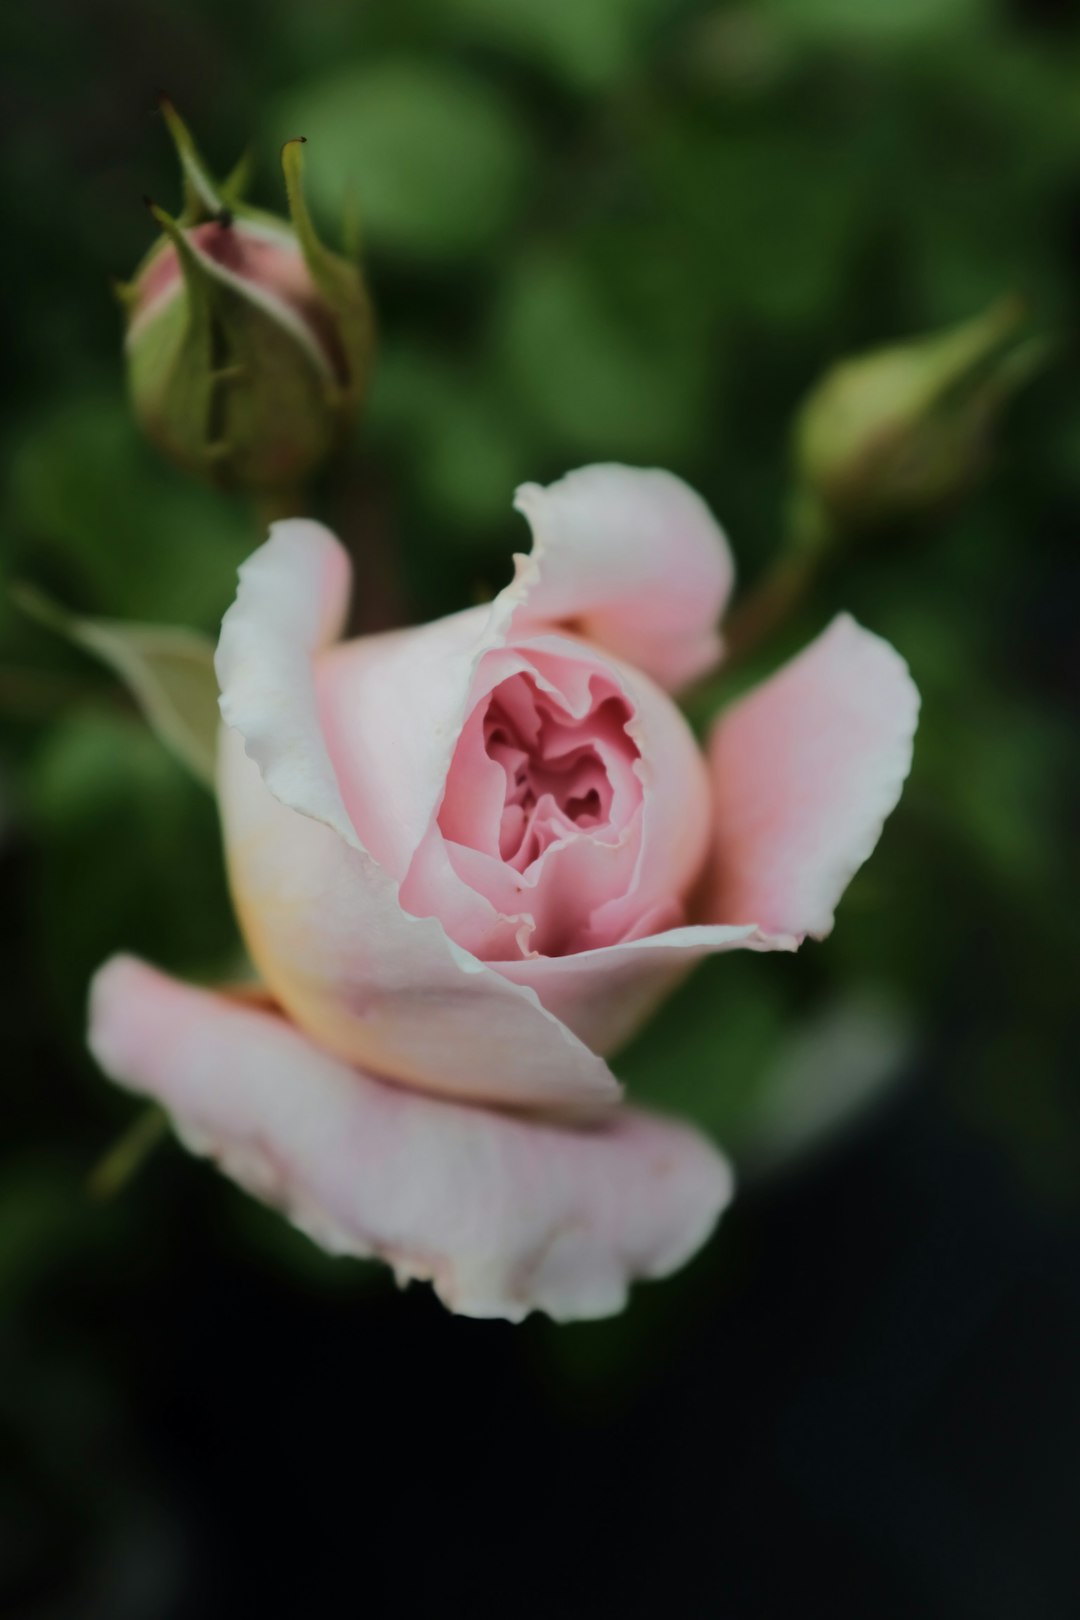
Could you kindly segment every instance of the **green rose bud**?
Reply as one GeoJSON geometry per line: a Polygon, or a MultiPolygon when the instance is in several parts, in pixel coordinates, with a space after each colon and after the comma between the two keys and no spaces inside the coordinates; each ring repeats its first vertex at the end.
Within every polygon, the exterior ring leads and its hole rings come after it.
{"type": "Polygon", "coordinates": [[[267,494],[295,489],[346,438],[359,410],[371,362],[373,323],[366,289],[356,264],[324,248],[313,228],[301,187],[301,141],[287,142],[281,155],[290,212],[289,221],[248,208],[239,201],[240,175],[219,187],[210,179],[188,132],[170,104],[163,109],[185,173],[185,207],[178,219],[149,203],[163,234],[121,295],[127,314],[126,353],[134,411],[148,437],[180,467],[224,485],[267,494]]]}
{"type": "Polygon", "coordinates": [[[848,359],[831,369],[803,403],[795,425],[795,457],[801,497],[822,527],[857,529],[936,506],[962,491],[983,467],[990,426],[1001,404],[1027,378],[1044,353],[1041,343],[1016,341],[1025,314],[1019,300],[1009,299],[996,303],[973,320],[943,332],[848,359]]]}

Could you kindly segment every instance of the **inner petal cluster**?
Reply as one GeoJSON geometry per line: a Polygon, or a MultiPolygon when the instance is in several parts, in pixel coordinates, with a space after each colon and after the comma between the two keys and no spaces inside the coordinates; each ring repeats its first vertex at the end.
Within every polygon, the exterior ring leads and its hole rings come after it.
{"type": "Polygon", "coordinates": [[[505,790],[499,828],[499,852],[502,860],[523,873],[555,843],[581,833],[610,827],[614,789],[600,749],[602,739],[617,750],[629,716],[625,701],[615,696],[603,698],[584,720],[571,718],[524,673],[502,683],[491,696],[482,719],[485,755],[504,772],[505,790]]]}
{"type": "Polygon", "coordinates": [[[596,909],[631,883],[638,845],[643,794],[639,750],[632,736],[634,711],[626,696],[606,673],[596,669],[561,669],[562,659],[538,659],[496,681],[477,702],[460,736],[437,820],[452,869],[509,925],[517,954],[559,954],[582,947],[596,909]]]}

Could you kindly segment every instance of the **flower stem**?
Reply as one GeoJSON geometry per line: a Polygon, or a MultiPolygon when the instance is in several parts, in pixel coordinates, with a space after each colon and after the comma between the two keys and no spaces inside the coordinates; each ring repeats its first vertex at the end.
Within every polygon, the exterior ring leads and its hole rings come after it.
{"type": "Polygon", "coordinates": [[[123,1190],[164,1137],[168,1127],[168,1118],[164,1111],[155,1105],[140,1112],[107,1152],[101,1157],[88,1176],[86,1184],[87,1192],[94,1200],[109,1200],[123,1190]]]}
{"type": "Polygon", "coordinates": [[[797,493],[791,504],[786,542],[778,556],[762,578],[733,611],[725,631],[725,668],[743,660],[755,651],[768,636],[775,632],[800,605],[816,581],[835,538],[835,532],[822,506],[805,491],[797,493]]]}
{"type": "Polygon", "coordinates": [[[303,488],[299,487],[264,492],[254,496],[252,503],[256,522],[260,530],[268,528],[272,523],[291,517],[303,515],[305,510],[305,498],[303,488]]]}

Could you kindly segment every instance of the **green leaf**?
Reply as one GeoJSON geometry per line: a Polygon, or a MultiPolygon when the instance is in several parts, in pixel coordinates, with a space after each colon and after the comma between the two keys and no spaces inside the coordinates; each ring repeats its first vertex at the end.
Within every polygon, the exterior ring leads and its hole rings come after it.
{"type": "MultiPolygon", "coordinates": [[[[36,889],[33,937],[49,1012],[73,1048],[81,1048],[85,1034],[85,1000],[87,980],[108,956],[123,949],[162,963],[181,976],[212,985],[244,977],[235,922],[228,896],[216,804],[209,793],[173,760],[132,704],[114,704],[67,703],[30,755],[19,786],[42,853],[40,881],[36,889]]],[[[95,1147],[76,1131],[78,1161],[84,1170],[95,1147]]],[[[126,1111],[118,1105],[113,1118],[122,1122],[126,1111]]]]}
{"type": "Polygon", "coordinates": [[[244,502],[174,473],[142,439],[120,387],[117,367],[116,386],[93,386],[47,401],[36,415],[28,412],[9,442],[9,474],[4,516],[6,579],[29,575],[63,585],[66,593],[95,611],[146,622],[178,622],[214,633],[233,594],[237,568],[262,535],[253,530],[251,515],[244,502]]]}
{"type": "Polygon", "coordinates": [[[527,59],[534,59],[581,91],[595,91],[617,82],[646,59],[656,26],[664,13],[672,10],[671,0],[582,0],[517,0],[508,5],[505,0],[452,0],[452,8],[468,31],[527,59]]]}
{"type": "Polygon", "coordinates": [[[654,293],[658,278],[644,291],[634,283],[631,265],[607,263],[607,257],[559,247],[530,248],[505,281],[503,295],[495,311],[491,341],[507,390],[568,455],[666,461],[695,440],[706,422],[707,344],[686,296],[654,293]]]}
{"type": "Polygon", "coordinates": [[[900,1078],[912,1049],[913,1031],[910,1016],[890,994],[865,987],[842,992],[787,1034],[781,1049],[762,1074],[731,1145],[745,1171],[775,1171],[821,1146],[871,1108],[900,1078]]]}
{"type": "Polygon", "coordinates": [[[846,44],[889,46],[963,32],[979,26],[990,8],[986,0],[769,0],[762,12],[771,20],[809,38],[820,38],[833,47],[846,44]]]}
{"type": "MultiPolygon", "coordinates": [[[[469,359],[439,352],[432,344],[405,346],[389,337],[382,349],[367,419],[367,433],[377,452],[404,455],[415,473],[414,491],[451,543],[479,552],[491,544],[494,532],[502,545],[510,511],[508,492],[535,472],[535,458],[529,456],[528,429],[496,389],[478,390],[469,359]]],[[[496,558],[496,565],[505,568],[505,550],[496,558]]]]}
{"type": "Polygon", "coordinates": [[[219,723],[217,682],[213,665],[213,647],[208,638],[187,629],[76,617],[31,586],[16,586],[12,593],[16,603],[29,615],[101,660],[124,681],[155,733],[176,758],[212,790],[214,784],[216,740],[219,723]]]}
{"type": "Polygon", "coordinates": [[[415,259],[465,256],[485,249],[529,200],[530,145],[512,104],[483,80],[447,66],[398,59],[340,71],[310,82],[275,109],[271,127],[302,132],[319,158],[310,165],[308,184],[313,206],[326,220],[340,220],[349,192],[355,187],[364,239],[371,245],[415,259]]]}

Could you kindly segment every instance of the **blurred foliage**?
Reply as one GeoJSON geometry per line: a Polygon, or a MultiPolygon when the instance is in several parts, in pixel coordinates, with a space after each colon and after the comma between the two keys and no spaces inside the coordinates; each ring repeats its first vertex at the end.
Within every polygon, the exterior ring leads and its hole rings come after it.
{"type": "MultiPolygon", "coordinates": [[[[957,323],[1009,293],[1024,296],[1039,330],[1058,335],[1056,359],[1010,408],[982,486],[940,516],[880,535],[838,559],[760,663],[767,668],[845,606],[904,652],[924,697],[913,779],[876,855],[846,896],[832,939],[791,959],[730,955],[712,963],[680,993],[620,1065],[636,1094],[691,1114],[755,1160],[747,1121],[777,1122],[771,1095],[811,1094],[824,1066],[852,1101],[889,1051],[929,1051],[948,1106],[984,1135],[1038,1199],[1076,1201],[1080,1152],[1075,1089],[1064,1058],[1075,957],[1075,839],[1065,836],[1075,764],[1075,609],[1080,521],[1080,403],[1070,365],[1080,272],[1080,25],[1071,7],[986,0],[590,0],[305,0],[50,0],[6,15],[5,139],[0,168],[7,246],[0,320],[11,379],[0,422],[7,471],[1,515],[5,579],[30,581],[76,612],[214,630],[258,527],[248,510],[169,471],[138,438],[125,406],[110,276],[127,276],[149,242],[142,193],[176,204],[172,154],[152,106],[164,86],[222,169],[254,136],[264,203],[274,202],[280,143],[303,133],[312,203],[329,241],[354,197],[380,320],[380,354],[363,440],[315,502],[353,548],[359,575],[357,621],[367,628],[446,612],[500,586],[523,533],[509,506],[513,485],[601,458],[665,463],[701,489],[730,533],[744,582],[759,577],[779,548],[789,494],[790,424],[809,389],[842,356],[957,323]]],[[[17,614],[0,601],[0,810],[6,871],[3,1018],[9,1032],[7,1180],[0,1181],[0,1296],[10,1306],[65,1253],[104,1268],[142,1230],[151,1269],[191,1200],[205,1199],[248,1256],[263,1240],[299,1273],[336,1282],[342,1274],[203,1172],[143,1177],[107,1215],[90,1214],[71,1186],[131,1114],[80,1051],[84,985],[109,950],[125,945],[177,970],[213,979],[236,950],[211,803],[146,731],[108,673],[17,614]]],[[[648,1292],[623,1320],[551,1337],[565,1356],[602,1366],[658,1320],[648,1292]]]]}
{"type": "Polygon", "coordinates": [[[214,642],[198,632],[171,626],[145,626],[134,621],[83,618],[70,614],[33,587],[18,584],[12,587],[12,599],[33,619],[99,659],[121,679],[159,739],[210,791],[214,791],[219,713],[219,689],[214,666],[214,642]]]}

